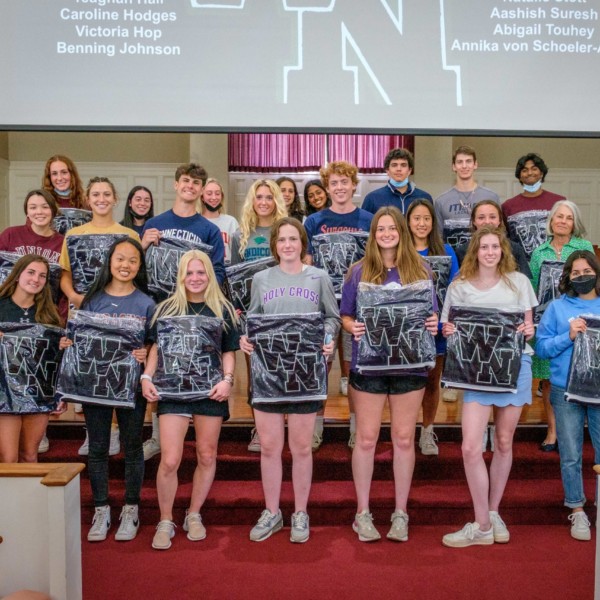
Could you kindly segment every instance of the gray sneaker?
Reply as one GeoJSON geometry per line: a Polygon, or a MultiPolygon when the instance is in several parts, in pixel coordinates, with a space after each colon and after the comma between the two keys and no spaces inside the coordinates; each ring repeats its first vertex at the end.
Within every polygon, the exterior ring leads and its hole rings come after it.
{"type": "Polygon", "coordinates": [[[392,525],[386,537],[389,539],[396,541],[404,542],[408,540],[408,527],[409,517],[403,510],[393,512],[391,518],[392,525]]]}
{"type": "Polygon", "coordinates": [[[96,507],[92,523],[92,526],[89,531],[87,537],[88,541],[93,542],[102,541],[106,539],[108,531],[111,525],[110,510],[110,506],[106,505],[100,507],[96,507]]]}
{"type": "Polygon", "coordinates": [[[379,540],[381,536],[373,524],[373,519],[372,514],[365,509],[362,512],[355,515],[355,520],[352,526],[353,530],[357,533],[360,541],[365,542],[371,542],[379,540]]]}
{"type": "Polygon", "coordinates": [[[117,532],[115,536],[115,540],[120,541],[128,541],[133,540],[136,536],[139,528],[138,507],[137,505],[125,505],[122,510],[120,516],[120,524],[117,532]]]}
{"type": "Polygon", "coordinates": [[[264,509],[256,524],[252,529],[250,533],[250,540],[258,542],[266,540],[268,538],[274,533],[282,529],[283,525],[283,520],[281,510],[279,510],[274,514],[267,509],[264,509]]]}
{"type": "Polygon", "coordinates": [[[206,530],[202,522],[201,515],[197,512],[187,512],[184,521],[183,528],[187,533],[187,538],[191,541],[200,541],[206,538],[206,530]]]}
{"type": "Polygon", "coordinates": [[[169,520],[161,520],[156,527],[156,532],[153,538],[152,547],[157,550],[167,550],[171,547],[172,543],[171,541],[175,534],[175,523],[169,520]]]}
{"type": "Polygon", "coordinates": [[[433,425],[429,425],[428,427],[421,427],[421,432],[419,442],[419,447],[423,455],[439,455],[439,449],[436,442],[437,440],[437,436],[433,430],[433,425]]]}
{"type": "Polygon", "coordinates": [[[508,543],[510,539],[510,535],[505,523],[497,511],[489,511],[489,516],[491,524],[492,524],[494,540],[495,543],[508,543]]]}
{"type": "Polygon", "coordinates": [[[291,526],[290,541],[294,543],[305,543],[309,538],[309,517],[307,513],[302,510],[292,514],[291,521],[291,526]]]}

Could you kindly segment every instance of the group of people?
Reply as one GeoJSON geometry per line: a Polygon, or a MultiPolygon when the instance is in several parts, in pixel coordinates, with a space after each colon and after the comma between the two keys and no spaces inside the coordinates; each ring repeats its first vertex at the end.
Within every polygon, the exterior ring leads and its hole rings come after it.
{"type": "MultiPolygon", "coordinates": [[[[453,306],[520,308],[523,318],[516,330],[536,348],[528,345],[522,355],[516,392],[465,391],[462,418],[462,454],[475,517],[460,530],[443,536],[443,545],[454,547],[509,542],[510,534],[498,511],[512,465],[512,444],[523,406],[532,402],[532,378],[542,379],[542,393],[548,400],[548,432],[542,450],[559,450],[566,506],[571,507],[571,535],[578,540],[590,540],[590,523],[585,513],[581,466],[584,424],[586,419],[598,459],[600,455],[600,423],[597,406],[565,402],[564,393],[575,336],[586,329],[584,314],[599,312],[600,268],[575,204],[542,188],[548,169],[541,157],[532,153],[518,160],[515,176],[523,185],[523,193],[501,204],[496,193],[476,184],[477,157],[472,147],[460,146],[453,155],[454,187],[434,200],[410,180],[415,161],[408,149],[394,148],[384,160],[389,183],[366,196],[361,209],[352,203],[358,182],[358,168],[344,161],[328,163],[305,187],[303,204],[293,178],[259,179],[248,190],[239,221],[223,212],[224,188],[198,164],[180,165],[175,175],[173,208],[155,217],[152,192],[142,185],[130,190],[121,224],[114,217],[118,197],[113,183],[105,177],[93,177],[84,189],[72,160],[62,155],[48,159],[41,187],[25,198],[26,225],[9,228],[0,234],[0,250],[22,255],[0,288],[0,323],[39,323],[52,326],[65,325],[69,309],[140,320],[144,341],[132,354],[141,371],[133,409],[89,402],[83,404],[87,433],[88,466],[96,513],[87,540],[104,541],[111,526],[108,486],[109,457],[116,430],[125,454],[125,497],[115,538],[124,542],[137,536],[144,460],[161,453],[156,483],[161,517],[151,546],[158,550],[170,549],[176,528],[173,511],[186,432],[191,419],[195,428],[197,461],[189,507],[182,526],[190,541],[200,541],[207,535],[200,512],[214,480],[220,427],[228,418],[238,348],[251,358],[257,342],[242,328],[240,316],[321,313],[324,325],[320,349],[329,368],[338,347],[344,388],[350,404],[350,441],[357,508],[353,528],[361,542],[381,539],[368,504],[376,449],[385,402],[390,406],[395,502],[388,539],[408,541],[408,500],[415,462],[415,432],[421,408],[423,420],[418,446],[423,454],[439,454],[433,425],[440,396],[440,382],[447,340],[458,334],[451,317],[453,306]],[[362,285],[404,286],[437,279],[427,257],[449,256],[449,285],[445,298],[439,298],[432,284],[431,310],[423,325],[435,341],[435,360],[430,370],[408,369],[400,375],[382,375],[357,369],[360,342],[367,332],[356,302],[362,285]],[[212,317],[223,323],[220,349],[222,376],[205,395],[182,401],[162,398],[154,379],[158,368],[159,320],[185,316],[212,317]],[[157,303],[149,292],[145,255],[149,248],[167,240],[185,240],[199,246],[181,255],[171,295],[157,303]],[[93,283],[86,290],[76,289],[66,237],[116,233],[93,283]],[[362,258],[344,267],[342,288],[337,291],[317,249],[317,236],[343,232],[365,236],[362,258]],[[247,315],[241,315],[222,291],[227,266],[271,257],[275,263],[254,275],[247,315]],[[545,240],[528,258],[522,246],[508,236],[507,218],[531,210],[547,211],[545,240]],[[559,288],[562,295],[545,310],[536,333],[532,321],[541,266],[547,260],[565,261],[559,288]],[[60,235],[52,225],[62,207],[90,210],[89,221],[60,235]],[[441,237],[447,220],[468,219],[470,241],[453,246],[441,237]],[[492,461],[488,472],[483,456],[488,424],[493,414],[492,461]],[[60,265],[60,295],[55,304],[51,291],[51,264],[60,265]],[[142,444],[142,431],[148,402],[153,408],[152,437],[142,444]]],[[[250,533],[250,540],[261,542],[283,528],[280,500],[285,424],[293,463],[294,512],[291,518],[290,541],[303,544],[311,536],[308,508],[312,474],[312,453],[322,443],[324,400],[279,398],[257,401],[250,382],[248,396],[256,424],[249,449],[260,451],[265,508],[250,533]]],[[[36,461],[48,422],[48,412],[0,415],[0,462],[36,461]]],[[[74,341],[63,335],[59,348],[68,349],[74,341]]],[[[66,410],[61,400],[54,412],[66,410]]]]}

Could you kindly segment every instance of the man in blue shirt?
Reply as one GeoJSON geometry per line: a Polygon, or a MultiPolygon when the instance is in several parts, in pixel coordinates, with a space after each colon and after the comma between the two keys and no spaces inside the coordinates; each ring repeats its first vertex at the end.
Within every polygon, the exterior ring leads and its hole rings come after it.
{"type": "Polygon", "coordinates": [[[384,167],[389,179],[386,185],[367,194],[362,205],[362,209],[374,214],[380,208],[384,206],[395,206],[405,215],[411,202],[416,199],[427,199],[432,201],[430,194],[416,187],[409,179],[414,169],[414,158],[411,152],[403,148],[395,148],[388,153],[384,161],[384,167]]]}
{"type": "Polygon", "coordinates": [[[176,172],[174,185],[176,196],[172,209],[148,220],[145,225],[142,236],[142,246],[146,249],[152,244],[158,244],[161,238],[179,239],[199,244],[206,244],[213,248],[210,256],[219,284],[223,282],[225,274],[224,259],[224,247],[222,238],[219,228],[197,212],[197,204],[207,177],[207,173],[203,167],[194,163],[190,163],[179,166],[176,172]]]}

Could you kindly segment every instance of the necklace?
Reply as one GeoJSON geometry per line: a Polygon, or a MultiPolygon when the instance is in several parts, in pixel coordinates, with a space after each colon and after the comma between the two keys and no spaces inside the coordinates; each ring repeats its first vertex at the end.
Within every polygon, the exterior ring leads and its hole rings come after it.
{"type": "Polygon", "coordinates": [[[196,303],[188,302],[188,306],[189,310],[191,310],[192,314],[197,316],[201,316],[206,306],[204,303],[196,303]],[[196,310],[196,306],[199,306],[197,305],[201,305],[199,310],[196,310]]]}

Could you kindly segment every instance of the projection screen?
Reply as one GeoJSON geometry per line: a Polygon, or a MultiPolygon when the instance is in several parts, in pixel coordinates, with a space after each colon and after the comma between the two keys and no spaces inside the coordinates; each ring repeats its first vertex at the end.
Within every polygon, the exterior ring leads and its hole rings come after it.
{"type": "Polygon", "coordinates": [[[67,129],[227,131],[323,130],[352,132],[470,133],[597,136],[600,132],[600,111],[595,107],[600,94],[600,0],[3,0],[0,9],[0,129],[67,129]]]}

